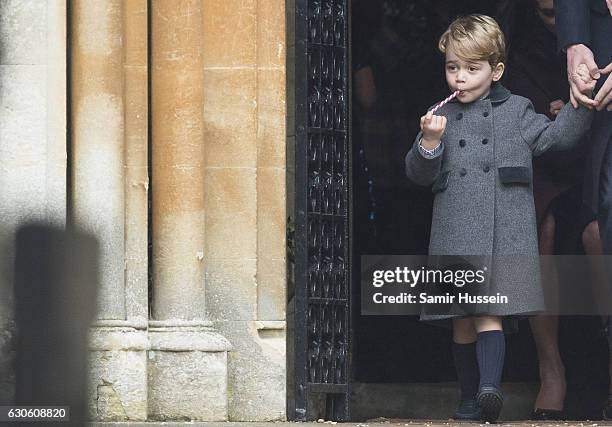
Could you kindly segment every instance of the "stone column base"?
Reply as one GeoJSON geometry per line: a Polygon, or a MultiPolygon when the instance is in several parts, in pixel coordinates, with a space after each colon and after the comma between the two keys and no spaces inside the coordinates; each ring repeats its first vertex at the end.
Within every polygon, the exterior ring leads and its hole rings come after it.
{"type": "Polygon", "coordinates": [[[149,333],[150,347],[148,361],[149,420],[177,420],[228,421],[228,366],[227,355],[231,347],[229,341],[213,329],[210,322],[203,322],[170,320],[170,321],[149,321],[149,333]]]}
{"type": "Polygon", "coordinates": [[[147,338],[146,325],[124,326],[129,322],[121,321],[100,321],[90,330],[89,375],[90,390],[88,396],[89,419],[101,421],[145,421],[147,417],[147,367],[146,352],[150,346],[147,338]]]}

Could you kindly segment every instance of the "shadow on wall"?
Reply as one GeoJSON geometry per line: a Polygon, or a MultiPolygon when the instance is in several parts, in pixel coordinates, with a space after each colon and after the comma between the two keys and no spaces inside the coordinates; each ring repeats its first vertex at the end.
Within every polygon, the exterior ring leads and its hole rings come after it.
{"type": "Polygon", "coordinates": [[[11,285],[13,276],[12,267],[13,253],[9,240],[7,230],[1,226],[0,235],[0,253],[2,257],[0,260],[0,405],[7,405],[13,402],[15,390],[15,374],[13,366],[14,352],[15,347],[14,338],[15,329],[13,307],[13,290],[11,285]]]}
{"type": "MultiPolygon", "coordinates": [[[[0,334],[0,378],[14,378],[14,394],[10,381],[0,383],[0,404],[20,406],[61,406],[67,408],[70,422],[61,424],[77,426],[85,425],[86,420],[88,328],[95,317],[96,307],[96,292],[98,285],[98,243],[93,237],[75,230],[68,230],[41,224],[23,226],[17,231],[14,244],[14,255],[3,251],[4,272],[14,270],[14,311],[9,306],[11,298],[2,299],[0,334]]],[[[10,283],[5,273],[0,284],[0,296],[10,295],[10,283]]],[[[6,241],[1,243],[3,249],[10,249],[6,241]]],[[[58,410],[54,415],[62,414],[58,410]]]]}

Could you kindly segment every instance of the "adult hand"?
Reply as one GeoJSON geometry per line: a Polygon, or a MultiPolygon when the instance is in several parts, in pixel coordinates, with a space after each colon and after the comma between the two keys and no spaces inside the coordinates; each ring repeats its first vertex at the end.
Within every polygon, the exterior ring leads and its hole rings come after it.
{"type": "Polygon", "coordinates": [[[592,109],[596,104],[594,100],[590,99],[588,95],[592,89],[592,85],[594,81],[600,78],[600,72],[599,68],[595,62],[592,51],[586,46],[582,44],[577,44],[567,47],[567,67],[568,79],[570,86],[570,100],[574,108],[578,108],[578,103],[592,109]],[[579,68],[582,63],[587,69],[591,79],[590,83],[585,83],[584,78],[579,75],[579,68]]]}
{"type": "Polygon", "coordinates": [[[607,111],[612,111],[612,75],[610,74],[612,71],[612,62],[608,66],[600,70],[601,74],[605,75],[608,74],[608,76],[595,97],[594,100],[597,104],[596,109],[600,111],[607,107],[607,111]]]}
{"type": "Polygon", "coordinates": [[[558,115],[558,114],[565,104],[562,100],[558,99],[553,101],[549,104],[549,110],[551,114],[555,116],[558,115]]]}
{"type": "Polygon", "coordinates": [[[612,0],[606,0],[607,5],[611,15],[612,15],[612,0]]]}

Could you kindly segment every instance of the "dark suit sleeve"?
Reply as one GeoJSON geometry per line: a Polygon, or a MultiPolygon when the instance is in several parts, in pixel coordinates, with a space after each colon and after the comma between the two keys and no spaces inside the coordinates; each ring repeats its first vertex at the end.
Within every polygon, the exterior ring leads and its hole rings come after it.
{"type": "Polygon", "coordinates": [[[589,0],[554,0],[557,36],[558,46],[559,50],[563,50],[569,46],[575,44],[584,44],[589,46],[591,42],[590,31],[590,7],[589,0]]]}

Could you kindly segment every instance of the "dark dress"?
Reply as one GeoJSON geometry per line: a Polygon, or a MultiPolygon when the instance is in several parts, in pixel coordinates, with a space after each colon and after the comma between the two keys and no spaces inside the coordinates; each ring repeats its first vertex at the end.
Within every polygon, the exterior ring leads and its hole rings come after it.
{"type": "MultiPolygon", "coordinates": [[[[520,21],[515,30],[511,42],[505,84],[513,93],[526,97],[532,101],[536,112],[544,114],[554,119],[549,110],[549,103],[559,99],[567,103],[569,92],[569,86],[567,80],[565,55],[558,55],[556,36],[547,29],[532,9],[520,21]]],[[[579,236],[586,225],[594,219],[594,215],[589,208],[581,203],[581,192],[584,179],[584,167],[589,151],[588,141],[582,141],[578,148],[562,152],[549,152],[533,160],[533,187],[538,223],[542,222],[547,212],[552,212],[559,222],[572,222],[576,227],[572,234],[579,236]]],[[[575,236],[571,240],[575,243],[575,236]]],[[[565,249],[571,253],[571,249],[565,249]]]]}

